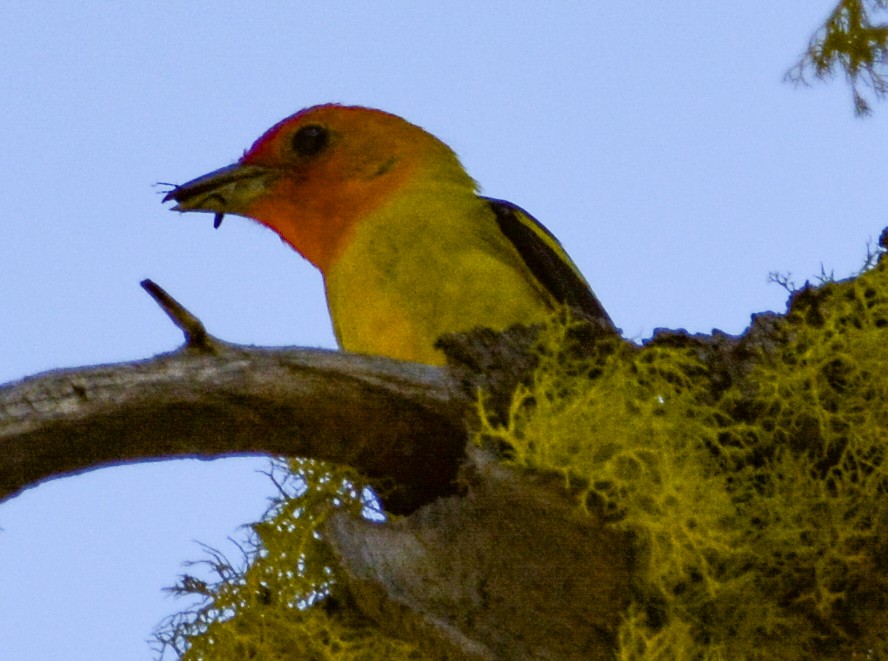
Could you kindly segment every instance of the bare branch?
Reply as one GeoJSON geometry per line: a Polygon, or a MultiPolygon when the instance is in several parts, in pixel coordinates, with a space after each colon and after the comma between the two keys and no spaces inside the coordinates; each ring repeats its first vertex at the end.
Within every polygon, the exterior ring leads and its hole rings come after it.
{"type": "Polygon", "coordinates": [[[445,369],[383,359],[318,350],[243,347],[215,341],[213,355],[186,348],[145,361],[48,372],[0,387],[0,500],[47,479],[120,463],[181,457],[216,458],[237,454],[258,454],[303,456],[350,464],[373,479],[391,511],[409,510],[450,491],[465,442],[463,419],[468,401],[458,393],[445,369]]]}
{"type": "Polygon", "coordinates": [[[149,279],[143,279],[140,284],[167,314],[176,326],[183,331],[187,347],[200,350],[211,351],[215,348],[216,339],[208,334],[202,322],[175,299],[165,290],[153,281],[149,279]]]}

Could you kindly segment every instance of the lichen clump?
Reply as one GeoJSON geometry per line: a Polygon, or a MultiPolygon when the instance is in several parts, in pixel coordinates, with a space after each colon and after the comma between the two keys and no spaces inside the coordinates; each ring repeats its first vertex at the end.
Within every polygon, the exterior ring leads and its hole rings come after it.
{"type": "MultiPolygon", "coordinates": [[[[539,364],[503,413],[479,401],[481,425],[474,440],[504,451],[505,460],[526,470],[560,473],[582,509],[606,524],[632,533],[635,581],[626,587],[633,597],[615,641],[617,659],[888,659],[888,258],[878,264],[854,278],[794,292],[787,315],[761,316],[741,339],[664,333],[640,348],[620,340],[578,344],[578,322],[556,320],[542,329],[535,351],[539,364]]],[[[262,523],[255,525],[240,568],[213,552],[208,563],[216,581],[185,577],[175,591],[200,597],[194,609],[174,617],[156,634],[159,647],[184,659],[421,659],[419,647],[387,636],[337,600],[334,556],[318,531],[335,507],[360,515],[368,507],[353,473],[303,460],[277,481],[283,494],[262,523]]]]}
{"type": "Polygon", "coordinates": [[[726,380],[724,368],[700,342],[651,342],[639,350],[628,345],[579,358],[570,349],[570,327],[556,324],[544,329],[539,342],[540,365],[529,385],[519,388],[504,422],[486,422],[478,441],[509,446],[512,463],[529,469],[561,472],[573,488],[581,484],[580,505],[607,522],[634,532],[639,555],[634,598],[618,637],[620,659],[727,659],[888,658],[888,262],[885,258],[858,277],[795,292],[786,317],[772,317],[726,380]]]}
{"type": "Polygon", "coordinates": [[[358,477],[352,470],[315,461],[295,459],[284,465],[277,465],[270,475],[281,492],[261,522],[252,525],[250,538],[240,545],[243,556],[239,564],[231,561],[216,550],[207,548],[210,558],[195,564],[208,566],[212,580],[205,581],[186,574],[172,592],[199,599],[194,607],[170,618],[155,631],[155,646],[161,658],[169,656],[186,661],[249,659],[256,661],[289,661],[293,659],[366,661],[419,659],[415,645],[383,635],[377,628],[355,616],[349,608],[338,609],[329,595],[335,584],[333,551],[318,533],[330,515],[337,510],[365,516],[374,505],[356,485],[358,477]]]}

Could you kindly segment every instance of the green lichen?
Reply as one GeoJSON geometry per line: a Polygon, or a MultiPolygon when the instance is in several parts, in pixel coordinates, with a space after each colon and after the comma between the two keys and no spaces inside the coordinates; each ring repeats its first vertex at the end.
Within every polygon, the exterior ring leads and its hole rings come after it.
{"type": "MultiPolygon", "coordinates": [[[[633,532],[637,573],[614,653],[617,659],[888,659],[888,367],[888,260],[884,260],[856,278],[795,292],[790,312],[770,325],[764,341],[750,343],[741,365],[726,378],[724,366],[693,342],[652,342],[642,348],[616,342],[576,351],[572,322],[549,324],[538,342],[539,365],[528,385],[520,387],[502,419],[480,408],[483,422],[476,440],[510,448],[507,461],[529,470],[558,472],[578,498],[578,506],[612,526],[633,532]]],[[[214,551],[208,563],[217,579],[209,582],[186,576],[175,591],[199,597],[196,607],[171,619],[157,635],[160,648],[186,660],[244,659],[420,659],[415,646],[383,635],[348,608],[336,608],[335,561],[318,531],[335,507],[359,514],[366,506],[355,476],[327,465],[304,461],[291,463],[289,477],[280,479],[282,496],[254,531],[239,568],[214,551]]]]}
{"type": "Polygon", "coordinates": [[[619,659],[725,659],[888,658],[888,479],[888,259],[855,278],[796,292],[789,314],[775,323],[767,343],[760,343],[727,386],[715,377],[718,367],[693,343],[653,343],[639,350],[628,346],[579,359],[570,350],[570,326],[554,324],[544,330],[539,343],[540,364],[530,384],[517,390],[504,424],[486,421],[478,440],[510,446],[511,463],[530,469],[561,472],[572,486],[582,485],[581,506],[634,533],[639,551],[635,597],[619,635],[619,659]]]}
{"type": "Polygon", "coordinates": [[[377,628],[356,618],[349,609],[338,609],[328,596],[336,590],[335,562],[329,547],[318,533],[331,512],[345,510],[361,516],[371,505],[356,486],[356,475],[348,470],[309,460],[292,460],[287,467],[278,466],[271,476],[282,492],[260,523],[253,524],[250,539],[242,546],[243,558],[237,566],[217,551],[208,548],[210,559],[197,564],[207,565],[215,579],[209,582],[186,575],[173,592],[198,598],[198,603],[191,609],[170,618],[154,633],[159,656],[169,655],[187,661],[227,661],[235,658],[258,661],[309,660],[335,660],[418,659],[413,645],[382,635],[377,628]]]}

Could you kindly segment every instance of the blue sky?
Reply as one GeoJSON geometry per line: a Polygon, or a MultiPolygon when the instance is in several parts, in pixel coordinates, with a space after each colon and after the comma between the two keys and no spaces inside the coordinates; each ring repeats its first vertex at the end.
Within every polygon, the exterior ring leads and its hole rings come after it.
{"type": "MultiPolygon", "coordinates": [[[[450,144],[488,195],[510,199],[528,209],[561,239],[616,322],[631,338],[646,338],[656,326],[742,332],[752,312],[784,308],[785,292],[767,281],[769,271],[791,271],[798,283],[826,268],[843,277],[859,267],[867,244],[887,224],[885,174],[888,170],[887,107],[877,106],[873,119],[854,119],[848,89],[840,82],[800,90],[781,81],[834,0],[726,3],[470,2],[265,2],[39,3],[7,2],[0,14],[0,87],[0,171],[5,182],[0,229],[0,383],[49,369],[145,358],[177,347],[182,337],[137,285],[145,276],[156,280],[200,317],[213,334],[230,341],[261,345],[334,346],[318,274],[267,230],[233,216],[214,232],[211,215],[175,215],[161,205],[159,182],[181,182],[234,161],[267,127],[302,107],[329,101],[378,106],[420,124],[450,144]]],[[[182,461],[109,469],[42,485],[0,506],[0,640],[7,659],[150,659],[146,641],[157,621],[182,605],[160,592],[183,571],[182,561],[203,557],[195,540],[226,548],[226,538],[261,514],[274,488],[262,474],[263,459],[182,461]]]]}

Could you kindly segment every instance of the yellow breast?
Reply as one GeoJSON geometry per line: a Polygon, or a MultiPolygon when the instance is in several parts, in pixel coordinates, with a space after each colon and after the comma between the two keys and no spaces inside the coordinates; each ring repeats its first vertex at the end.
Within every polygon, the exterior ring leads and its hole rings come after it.
{"type": "Polygon", "coordinates": [[[516,250],[500,232],[488,203],[463,187],[430,186],[402,194],[362,222],[337,261],[324,273],[328,304],[338,342],[344,350],[432,364],[442,364],[445,356],[433,346],[441,334],[485,327],[502,330],[513,324],[538,322],[552,311],[551,299],[524,264],[516,250]]]}

